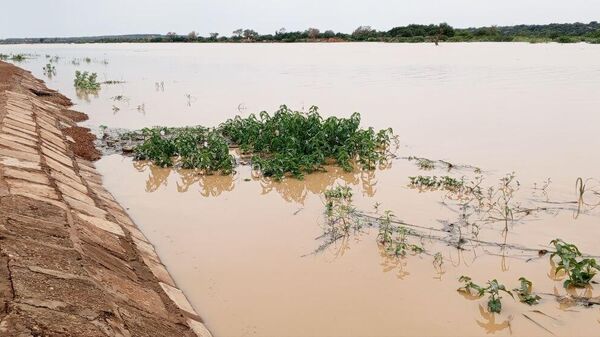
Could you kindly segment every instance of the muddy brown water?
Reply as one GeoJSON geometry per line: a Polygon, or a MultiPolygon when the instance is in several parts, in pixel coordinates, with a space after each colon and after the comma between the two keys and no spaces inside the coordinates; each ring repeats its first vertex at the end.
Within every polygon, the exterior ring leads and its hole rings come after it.
{"type": "MultiPolygon", "coordinates": [[[[487,185],[513,170],[522,185],[515,197],[523,206],[544,206],[577,200],[574,181],[579,177],[598,179],[600,107],[600,46],[580,44],[476,44],[431,46],[423,44],[161,45],[126,44],[94,45],[0,46],[0,52],[39,53],[38,57],[20,64],[42,78],[47,55],[59,56],[56,75],[47,84],[73,98],[79,109],[91,115],[87,125],[132,128],[156,125],[214,125],[234,115],[273,109],[284,103],[299,110],[318,104],[323,114],[347,115],[360,111],[365,125],[394,128],[401,140],[398,156],[414,155],[481,167],[487,185]],[[104,85],[98,96],[77,96],[72,84],[74,69],[97,71],[101,80],[125,80],[124,84],[104,85]],[[549,177],[552,182],[545,192],[533,189],[549,177]],[[116,95],[128,97],[126,101],[111,100],[116,95]]],[[[525,336],[561,335],[596,336],[600,330],[600,309],[558,303],[553,296],[543,295],[542,304],[531,308],[504,295],[502,314],[489,315],[485,299],[468,299],[456,292],[458,276],[467,274],[480,283],[496,278],[510,288],[517,287],[520,275],[533,281],[535,292],[563,295],[562,280],[555,279],[547,256],[540,258],[533,251],[469,245],[464,251],[429,239],[421,242],[429,254],[440,252],[445,259],[441,271],[434,268],[431,255],[421,254],[400,259],[387,257],[377,245],[375,229],[367,229],[317,254],[309,254],[319,247],[323,224],[323,190],[338,183],[351,185],[358,209],[371,211],[377,201],[404,221],[440,230],[458,218],[454,208],[443,205],[444,192],[419,192],[407,187],[409,175],[474,176],[471,169],[420,171],[413,162],[397,159],[390,168],[369,173],[344,173],[334,168],[299,180],[288,179],[279,184],[253,176],[248,167],[239,167],[235,175],[202,177],[190,172],[157,168],[113,154],[96,163],[108,187],[151,240],[177,282],[216,336],[478,336],[487,334],[525,336]]],[[[561,204],[562,210],[536,213],[510,225],[505,239],[501,223],[484,225],[478,239],[544,250],[556,236],[577,244],[585,253],[600,257],[600,208],[586,207],[577,218],[573,204],[561,204]]],[[[579,295],[598,296],[598,285],[574,291],[579,295]]],[[[587,194],[589,204],[598,201],[592,193],[587,194]]],[[[587,186],[591,190],[599,185],[593,181],[587,186]]]]}

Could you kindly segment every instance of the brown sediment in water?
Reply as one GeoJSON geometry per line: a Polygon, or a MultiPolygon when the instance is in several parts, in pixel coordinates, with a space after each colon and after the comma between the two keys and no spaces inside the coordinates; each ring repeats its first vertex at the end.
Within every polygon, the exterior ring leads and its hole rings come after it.
{"type": "Polygon", "coordinates": [[[3,308],[0,312],[0,336],[210,336],[201,319],[175,284],[145,236],[140,232],[124,210],[102,186],[102,178],[88,159],[99,158],[90,146],[93,139],[88,130],[74,125],[76,120],[67,108],[71,104],[69,99],[48,88],[28,72],[0,61],[0,300],[3,308]]]}

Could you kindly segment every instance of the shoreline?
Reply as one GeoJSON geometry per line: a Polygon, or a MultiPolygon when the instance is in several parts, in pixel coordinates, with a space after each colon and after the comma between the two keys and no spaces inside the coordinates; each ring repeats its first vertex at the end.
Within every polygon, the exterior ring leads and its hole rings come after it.
{"type": "Polygon", "coordinates": [[[28,335],[95,336],[212,336],[183,293],[176,285],[146,237],[141,233],[122,207],[102,185],[102,178],[91,161],[100,158],[88,129],[76,126],[86,115],[69,110],[72,101],[59,93],[49,89],[29,72],[5,62],[0,62],[0,299],[5,307],[0,313],[0,334],[12,336],[28,335]]]}

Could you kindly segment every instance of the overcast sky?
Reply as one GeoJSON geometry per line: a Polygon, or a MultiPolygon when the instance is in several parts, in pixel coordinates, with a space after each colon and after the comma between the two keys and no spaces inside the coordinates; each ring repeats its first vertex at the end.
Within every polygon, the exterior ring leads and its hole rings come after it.
{"type": "Polygon", "coordinates": [[[63,0],[38,0],[18,1],[0,0],[0,38],[21,37],[83,36],[140,33],[165,33],[169,31],[186,34],[194,29],[204,36],[213,31],[229,36],[236,28],[252,28],[261,33],[271,33],[282,27],[292,30],[303,30],[309,27],[346,32],[350,32],[359,25],[369,25],[379,30],[387,30],[395,26],[417,23],[433,23],[446,22],[455,27],[464,27],[490,25],[535,24],[558,22],[579,22],[600,21],[600,0],[286,0],[63,0]]]}

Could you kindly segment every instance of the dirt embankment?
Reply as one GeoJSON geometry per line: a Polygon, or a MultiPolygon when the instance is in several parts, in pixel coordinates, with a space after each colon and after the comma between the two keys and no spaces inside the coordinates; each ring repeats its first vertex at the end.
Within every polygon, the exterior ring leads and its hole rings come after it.
{"type": "Polygon", "coordinates": [[[181,291],[177,288],[145,236],[139,231],[123,209],[102,186],[102,178],[89,160],[98,159],[98,153],[93,146],[93,136],[74,124],[86,116],[67,109],[71,104],[69,99],[47,88],[28,72],[0,61],[0,336],[120,336],[124,337],[147,336],[211,336],[181,291]]]}

